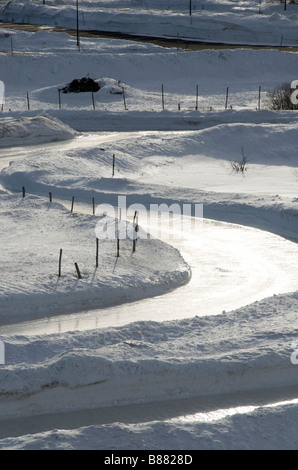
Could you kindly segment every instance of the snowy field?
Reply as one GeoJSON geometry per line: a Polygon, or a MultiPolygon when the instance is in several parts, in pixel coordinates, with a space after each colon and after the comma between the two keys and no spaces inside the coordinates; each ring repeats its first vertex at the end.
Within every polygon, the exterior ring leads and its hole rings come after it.
{"type": "MultiPolygon", "coordinates": [[[[192,0],[190,13],[190,0],[79,0],[79,22],[81,30],[96,30],[154,37],[176,38],[233,44],[272,45],[297,45],[297,36],[295,31],[297,18],[297,5],[288,3],[286,10],[281,2],[270,0],[205,0],[192,0]]],[[[3,21],[9,21],[76,28],[76,4],[71,0],[46,0],[46,5],[40,0],[32,1],[4,1],[2,16],[3,21]]]]}
{"type": "MultiPolygon", "coordinates": [[[[297,111],[273,111],[268,108],[267,92],[284,82],[298,80],[297,53],[277,49],[211,49],[190,51],[125,40],[81,37],[79,51],[74,37],[45,30],[34,33],[4,28],[0,30],[0,78],[6,87],[0,117],[0,216],[1,223],[0,338],[5,347],[5,364],[0,365],[0,449],[192,449],[297,449],[297,312],[298,308],[297,111]],[[70,81],[89,76],[101,87],[96,93],[65,94],[59,91],[70,81]],[[163,204],[174,209],[192,208],[183,220],[177,214],[163,222],[161,211],[151,208],[163,204]],[[248,162],[243,173],[232,168],[244,155],[248,162]],[[63,248],[61,277],[57,276],[59,250],[63,248]],[[118,257],[115,233],[123,235],[118,257]],[[119,211],[119,198],[131,208],[119,211]],[[98,267],[96,263],[96,236],[99,240],[98,267]],[[81,269],[81,280],[74,263],[81,269]],[[133,252],[133,237],[138,238],[133,252]]],[[[129,0],[125,1],[81,1],[80,27],[133,34],[176,37],[234,44],[281,45],[296,45],[297,5],[274,2],[192,1],[193,15],[189,15],[188,2],[129,0]]],[[[0,20],[75,28],[75,9],[69,1],[0,2],[0,20]]]]}

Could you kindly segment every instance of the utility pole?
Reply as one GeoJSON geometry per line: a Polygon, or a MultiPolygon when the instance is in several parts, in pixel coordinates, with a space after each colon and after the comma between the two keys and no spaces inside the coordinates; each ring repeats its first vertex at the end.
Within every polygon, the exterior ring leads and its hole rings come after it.
{"type": "Polygon", "coordinates": [[[77,37],[77,45],[78,49],[80,49],[80,45],[79,32],[79,11],[78,0],[76,0],[76,21],[77,37]]]}
{"type": "Polygon", "coordinates": [[[189,14],[191,17],[192,13],[192,2],[193,1],[189,0],[189,14]]]}

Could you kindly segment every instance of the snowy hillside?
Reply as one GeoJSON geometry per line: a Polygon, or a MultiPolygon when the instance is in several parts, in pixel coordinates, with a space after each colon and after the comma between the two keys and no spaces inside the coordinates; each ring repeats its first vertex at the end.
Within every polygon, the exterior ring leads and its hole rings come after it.
{"type": "Polygon", "coordinates": [[[75,3],[65,0],[29,1],[0,2],[0,21],[43,24],[37,33],[4,26],[0,31],[0,79],[3,83],[4,99],[0,106],[0,208],[1,231],[0,268],[0,441],[0,449],[297,449],[297,292],[298,278],[297,111],[269,109],[268,92],[280,84],[298,79],[297,44],[297,5],[277,2],[193,0],[191,15],[188,2],[148,0],[80,1],[80,29],[109,31],[137,35],[170,37],[176,41],[171,48],[129,40],[81,36],[78,50],[75,35],[50,31],[52,26],[76,28],[75,3]],[[225,48],[182,50],[177,39],[244,44],[275,45],[274,49],[225,48]],[[97,92],[69,93],[59,92],[74,79],[93,78],[100,88],[97,92]],[[245,157],[245,169],[237,171],[237,165],[245,157]],[[99,238],[98,268],[96,264],[96,238],[99,238]],[[57,269],[62,248],[61,277],[57,269]],[[136,233],[138,237],[135,252],[132,241],[136,233]],[[121,238],[117,257],[117,237],[121,238]]]}
{"type": "MultiPolygon", "coordinates": [[[[88,0],[79,2],[79,22],[81,30],[96,30],[125,33],[133,35],[152,36],[171,38],[185,38],[189,40],[194,40],[235,44],[287,45],[297,45],[297,38],[295,32],[297,16],[297,4],[289,3],[286,10],[281,2],[245,0],[241,1],[221,0],[191,0],[191,10],[189,0],[174,1],[164,0],[138,0],[114,1],[88,0]]],[[[33,2],[29,0],[5,3],[0,14],[2,20],[9,21],[76,28],[76,6],[72,1],[48,0],[45,5],[40,1],[33,2]]]]}
{"type": "MultiPolygon", "coordinates": [[[[1,262],[5,267],[5,276],[0,284],[0,309],[1,315],[0,324],[22,321],[46,315],[56,315],[88,308],[100,308],[153,295],[157,295],[187,282],[189,275],[189,270],[178,251],[158,240],[146,240],[145,235],[138,242],[136,251],[132,254],[132,240],[121,240],[121,255],[117,258],[116,237],[99,240],[98,270],[96,267],[95,232],[96,223],[100,223],[101,217],[85,216],[73,213],[56,203],[45,202],[35,197],[1,196],[1,217],[5,222],[5,230],[2,235],[8,250],[2,251],[1,262]],[[58,262],[60,249],[63,249],[61,276],[58,279],[58,262]],[[78,264],[82,277],[79,283],[74,262],[78,264]],[[32,226],[36,234],[32,235],[32,226]]],[[[121,230],[121,225],[126,225],[125,221],[119,221],[118,229],[121,230]]],[[[110,224],[115,233],[115,225],[111,219],[110,224]]]]}

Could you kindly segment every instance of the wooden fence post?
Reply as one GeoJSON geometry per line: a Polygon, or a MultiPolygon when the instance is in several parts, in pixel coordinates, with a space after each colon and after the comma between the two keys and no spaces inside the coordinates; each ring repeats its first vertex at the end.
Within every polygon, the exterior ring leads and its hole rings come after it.
{"type": "Polygon", "coordinates": [[[77,274],[79,279],[83,278],[82,277],[77,263],[74,263],[76,268],[77,274]]]}
{"type": "Polygon", "coordinates": [[[226,94],[225,109],[226,110],[227,109],[228,101],[229,89],[227,86],[226,94]]]}
{"type": "Polygon", "coordinates": [[[136,223],[136,224],[133,228],[133,252],[137,251],[136,250],[137,235],[138,229],[138,223],[136,223]]]}
{"type": "Polygon", "coordinates": [[[119,233],[117,233],[117,259],[120,255],[120,246],[119,233]]]}
{"type": "Polygon", "coordinates": [[[61,269],[62,253],[62,249],[60,249],[59,262],[58,277],[61,277],[61,269]]]}
{"type": "Polygon", "coordinates": [[[99,245],[99,241],[97,237],[96,240],[96,269],[98,266],[98,257],[99,245]]]}
{"type": "Polygon", "coordinates": [[[125,91],[123,86],[122,89],[123,99],[124,105],[124,109],[127,110],[126,102],[125,95],[125,91]]]}
{"type": "Polygon", "coordinates": [[[74,195],[72,198],[71,212],[72,213],[73,212],[74,204],[74,195]]]}
{"type": "Polygon", "coordinates": [[[115,172],[115,154],[113,154],[113,158],[112,169],[112,176],[114,176],[115,172]]]}

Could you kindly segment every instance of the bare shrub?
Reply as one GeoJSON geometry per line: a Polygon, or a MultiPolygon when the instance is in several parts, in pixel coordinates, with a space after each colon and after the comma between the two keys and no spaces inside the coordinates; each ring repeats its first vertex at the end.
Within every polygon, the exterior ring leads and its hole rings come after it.
{"type": "Polygon", "coordinates": [[[291,83],[286,82],[281,85],[270,91],[269,91],[267,95],[269,108],[273,110],[298,110],[298,105],[293,104],[291,100],[291,94],[293,90],[291,88],[291,83]]]}
{"type": "Polygon", "coordinates": [[[241,148],[242,156],[241,160],[237,162],[238,161],[232,161],[231,164],[233,171],[240,172],[245,173],[243,172],[247,171],[247,164],[249,160],[248,159],[244,153],[244,150],[243,145],[241,148]]]}

